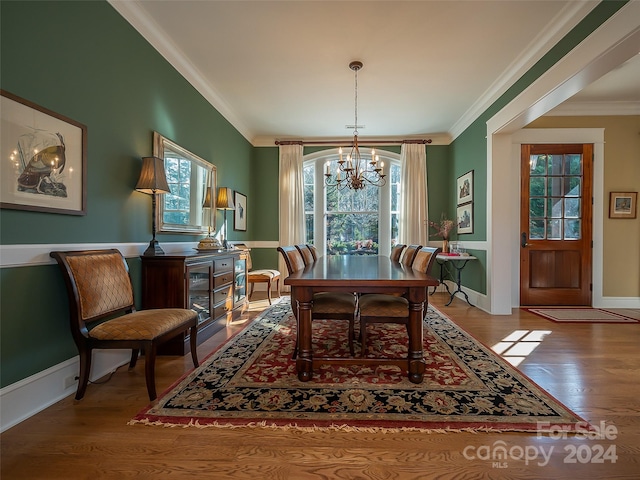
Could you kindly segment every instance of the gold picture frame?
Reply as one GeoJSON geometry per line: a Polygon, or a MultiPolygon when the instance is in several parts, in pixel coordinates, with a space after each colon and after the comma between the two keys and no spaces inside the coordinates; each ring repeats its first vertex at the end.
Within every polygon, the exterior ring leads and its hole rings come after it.
{"type": "Polygon", "coordinates": [[[6,91],[0,89],[0,148],[3,160],[0,164],[0,208],[74,215],[85,215],[87,198],[86,184],[87,158],[87,126],[6,91]]]}

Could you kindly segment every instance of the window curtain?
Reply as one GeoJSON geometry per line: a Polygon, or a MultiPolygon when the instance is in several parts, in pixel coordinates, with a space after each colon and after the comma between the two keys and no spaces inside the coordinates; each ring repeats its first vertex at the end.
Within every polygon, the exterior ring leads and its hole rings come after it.
{"type": "Polygon", "coordinates": [[[426,149],[425,144],[402,144],[401,151],[402,172],[401,195],[401,208],[399,214],[399,242],[408,245],[414,244],[428,246],[428,207],[427,184],[426,149]]]}
{"type": "MultiPolygon", "coordinates": [[[[303,193],[303,145],[280,145],[279,150],[279,245],[284,246],[293,245],[305,242],[304,200],[303,193]]],[[[286,278],[287,267],[282,257],[279,253],[279,269],[286,278]]],[[[284,285],[282,290],[289,291],[289,287],[284,285]]]]}

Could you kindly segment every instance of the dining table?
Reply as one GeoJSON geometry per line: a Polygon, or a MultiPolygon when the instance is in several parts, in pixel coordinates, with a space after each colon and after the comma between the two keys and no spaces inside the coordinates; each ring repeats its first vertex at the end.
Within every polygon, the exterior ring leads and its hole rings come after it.
{"type": "Polygon", "coordinates": [[[422,383],[425,366],[423,350],[423,319],[428,303],[428,288],[439,284],[438,280],[423,272],[415,270],[398,262],[391,261],[389,257],[380,255],[329,255],[320,257],[314,262],[290,274],[283,282],[291,287],[292,308],[297,310],[297,347],[296,368],[299,380],[305,382],[312,379],[314,369],[323,363],[340,364],[392,364],[400,366],[412,383],[422,383]],[[392,294],[405,296],[409,305],[408,334],[408,357],[398,359],[359,357],[330,358],[315,356],[312,347],[312,307],[314,294],[322,292],[344,292],[353,293],[356,297],[365,294],[392,294]]]}

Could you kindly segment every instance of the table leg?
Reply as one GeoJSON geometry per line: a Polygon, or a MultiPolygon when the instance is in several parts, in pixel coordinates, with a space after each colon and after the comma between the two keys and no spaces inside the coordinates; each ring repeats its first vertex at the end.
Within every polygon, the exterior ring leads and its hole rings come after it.
{"type": "MultiPolygon", "coordinates": [[[[444,274],[445,266],[446,262],[440,262],[437,258],[436,261],[439,264],[440,268],[440,277],[439,279],[440,285],[444,285],[445,289],[446,289],[447,293],[451,295],[451,293],[449,289],[448,284],[444,282],[444,274]]],[[[432,291],[431,294],[432,296],[436,291],[438,287],[439,286],[434,286],[432,291]]]]}
{"type": "Polygon", "coordinates": [[[457,272],[456,278],[457,288],[454,292],[451,293],[451,297],[449,301],[445,306],[449,306],[452,302],[454,298],[456,293],[461,293],[464,295],[465,299],[470,306],[474,306],[470,302],[467,294],[461,288],[461,273],[462,269],[466,266],[467,262],[468,261],[464,261],[459,267],[455,262],[450,262],[456,270],[457,272]]]}
{"type": "Polygon", "coordinates": [[[296,366],[299,380],[303,382],[309,381],[312,377],[312,357],[312,309],[312,294],[305,289],[297,289],[296,296],[298,307],[298,333],[297,337],[298,345],[298,355],[296,359],[296,366]]]}
{"type": "Polygon", "coordinates": [[[425,368],[425,363],[423,349],[423,326],[424,310],[427,304],[425,300],[427,288],[423,288],[421,293],[413,291],[421,289],[411,289],[409,296],[409,323],[408,328],[409,340],[408,363],[408,377],[411,382],[417,384],[422,382],[425,368]]]}

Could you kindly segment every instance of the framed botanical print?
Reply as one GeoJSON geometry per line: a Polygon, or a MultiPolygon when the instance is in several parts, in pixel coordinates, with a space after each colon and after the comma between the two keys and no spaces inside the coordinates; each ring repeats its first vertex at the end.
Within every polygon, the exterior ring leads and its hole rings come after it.
{"type": "Polygon", "coordinates": [[[87,127],[82,124],[8,92],[0,89],[0,150],[3,160],[0,164],[0,208],[77,215],[86,215],[86,195],[87,127]]]}
{"type": "Polygon", "coordinates": [[[234,199],[235,208],[234,213],[234,230],[241,231],[246,231],[247,229],[246,217],[247,213],[247,197],[241,193],[235,190],[234,199]]]}

